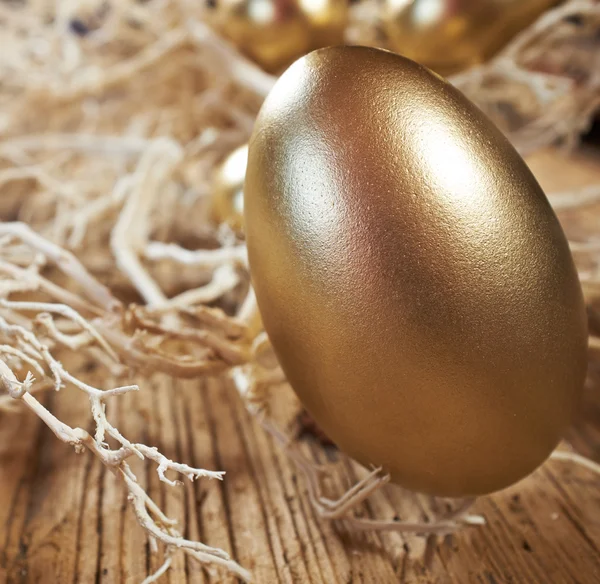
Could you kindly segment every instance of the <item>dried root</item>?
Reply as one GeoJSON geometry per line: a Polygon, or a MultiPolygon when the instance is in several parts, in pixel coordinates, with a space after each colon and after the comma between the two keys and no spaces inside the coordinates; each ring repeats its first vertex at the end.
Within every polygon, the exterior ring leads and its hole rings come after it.
{"type": "Polygon", "coordinates": [[[0,353],[33,364],[32,358],[27,355],[37,356],[38,361],[34,368],[43,374],[42,364],[50,368],[56,385],[71,384],[88,394],[96,426],[96,433],[94,437],[81,428],[71,428],[52,415],[34,396],[31,391],[35,380],[29,372],[23,381],[19,381],[5,361],[0,359],[0,378],[3,387],[11,398],[20,400],[44,422],[60,440],[72,446],[79,452],[86,448],[99,458],[103,464],[123,480],[128,492],[128,496],[140,524],[149,535],[173,551],[178,549],[200,561],[221,566],[246,581],[250,581],[250,574],[236,563],[222,550],[184,539],[174,527],[174,522],[164,515],[141,487],[126,461],[131,455],[151,459],[159,465],[157,469],[160,480],[171,485],[177,484],[165,476],[165,472],[172,471],[182,474],[190,480],[202,478],[222,479],[223,473],[194,468],[169,460],[157,451],[144,445],[131,443],[107,420],[105,413],[105,400],[116,395],[138,390],[138,386],[127,386],[104,390],[92,387],[71,376],[52,356],[46,347],[37,341],[30,332],[17,325],[9,325],[0,319],[0,328],[3,336],[14,339],[22,348],[22,353],[7,351],[5,345],[0,345],[0,353]],[[117,450],[111,449],[104,441],[107,434],[121,445],[117,450]]]}
{"type": "MultiPolygon", "coordinates": [[[[223,551],[181,537],[171,520],[166,517],[140,486],[127,461],[132,455],[155,462],[160,480],[174,487],[177,483],[165,475],[171,471],[193,480],[200,478],[222,479],[223,473],[194,468],[169,460],[154,448],[130,442],[106,417],[106,400],[139,389],[136,384],[104,389],[94,387],[68,372],[53,354],[63,347],[73,351],[93,349],[102,354],[108,363],[168,372],[181,376],[206,370],[214,370],[247,361],[244,351],[245,329],[243,323],[228,320],[219,310],[189,308],[182,317],[193,320],[197,317],[207,325],[206,329],[164,324],[148,308],[134,307],[126,309],[70,254],[32,232],[24,224],[2,224],[0,228],[0,256],[13,257],[15,245],[22,253],[24,245],[33,255],[30,265],[19,266],[4,259],[0,264],[0,310],[0,381],[6,395],[0,401],[0,407],[6,407],[7,400],[21,402],[39,417],[61,441],[71,445],[79,452],[88,449],[124,483],[138,520],[150,537],[166,546],[168,556],[163,568],[169,565],[170,554],[178,549],[202,562],[218,565],[249,582],[251,576],[223,551]],[[34,375],[47,387],[49,382],[58,392],[68,385],[84,392],[88,397],[96,429],[94,437],[81,428],[73,428],[58,420],[33,394],[41,388],[34,375]],[[77,283],[85,296],[58,287],[39,273],[38,253],[44,256],[43,265],[51,263],[77,283]],[[177,342],[188,348],[187,357],[169,355],[162,347],[168,341],[177,342]],[[48,296],[45,301],[16,301],[10,299],[11,294],[24,292],[48,296]],[[29,370],[20,380],[13,372],[29,370]],[[112,440],[119,446],[115,449],[110,447],[106,440],[112,440]],[[17,284],[27,282],[25,289],[17,284]],[[86,317],[71,306],[77,306],[86,317]]],[[[172,310],[168,315],[180,322],[177,312],[172,310]]]]}

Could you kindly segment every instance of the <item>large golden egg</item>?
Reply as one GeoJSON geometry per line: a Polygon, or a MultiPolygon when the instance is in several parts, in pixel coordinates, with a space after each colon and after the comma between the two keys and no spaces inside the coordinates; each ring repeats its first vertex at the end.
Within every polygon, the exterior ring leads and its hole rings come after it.
{"type": "Polygon", "coordinates": [[[484,115],[455,88],[425,68],[391,52],[361,47],[340,47],[316,51],[296,62],[278,81],[262,107],[250,143],[245,188],[245,224],[251,272],[264,325],[290,383],[315,420],[341,448],[364,465],[381,465],[397,484],[441,496],[474,496],[504,488],[533,471],[555,447],[579,402],[586,370],[587,318],[578,277],[561,227],[537,181],[512,146],[484,115]]]}
{"type": "Polygon", "coordinates": [[[483,62],[499,50],[514,36],[529,25],[546,10],[556,4],[558,0],[384,0],[382,17],[390,48],[399,53],[431,68],[439,73],[447,75],[467,67],[483,62]]]}
{"type": "Polygon", "coordinates": [[[251,58],[268,71],[277,72],[312,49],[342,43],[347,16],[347,0],[211,0],[207,15],[209,22],[251,58]]]}

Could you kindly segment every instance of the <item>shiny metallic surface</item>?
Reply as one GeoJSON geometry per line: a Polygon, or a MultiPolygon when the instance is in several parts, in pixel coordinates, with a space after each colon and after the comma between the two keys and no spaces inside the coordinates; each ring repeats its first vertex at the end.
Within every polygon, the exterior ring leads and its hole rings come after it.
{"type": "Polygon", "coordinates": [[[556,445],[578,404],[586,370],[587,325],[580,285],[564,234],[545,196],[523,160],[490,121],[456,89],[426,69],[393,53],[359,46],[319,50],[296,62],[279,80],[261,109],[250,144],[245,189],[245,222],[251,272],[264,324],[290,383],[315,420],[342,449],[365,465],[382,465],[399,485],[442,496],[480,495],[506,487],[534,470],[556,445]]]}
{"type": "Polygon", "coordinates": [[[470,66],[483,62],[503,47],[513,37],[530,24],[546,10],[557,4],[557,0],[384,0],[382,21],[391,49],[430,68],[441,74],[448,75],[470,66]]]}
{"type": "Polygon", "coordinates": [[[212,26],[232,41],[242,51],[268,71],[275,73],[279,72],[298,58],[315,48],[342,43],[347,17],[347,0],[215,0],[214,6],[207,11],[207,17],[212,26]]]}
{"type": "Polygon", "coordinates": [[[217,169],[214,176],[211,195],[210,213],[212,221],[217,224],[227,223],[232,230],[241,235],[244,229],[243,204],[243,187],[247,164],[248,150],[247,144],[237,148],[229,154],[217,169]]]}

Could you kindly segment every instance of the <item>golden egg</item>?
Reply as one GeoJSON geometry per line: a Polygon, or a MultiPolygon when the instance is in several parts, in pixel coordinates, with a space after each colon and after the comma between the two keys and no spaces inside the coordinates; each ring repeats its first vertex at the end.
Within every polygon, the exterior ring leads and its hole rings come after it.
{"type": "Polygon", "coordinates": [[[328,46],[342,44],[344,40],[344,34],[348,17],[348,0],[298,0],[299,8],[306,19],[310,29],[311,36],[310,49],[316,49],[328,46]]]}
{"type": "Polygon", "coordinates": [[[391,52],[363,47],[337,47],[313,52],[292,65],[277,82],[261,109],[249,147],[244,209],[250,268],[263,323],[289,382],[319,426],[347,453],[363,464],[381,466],[403,487],[442,496],[475,496],[504,488],[535,470],[556,446],[580,399],[586,368],[587,324],[581,289],[565,236],[545,196],[526,164],[498,129],[454,87],[424,67],[391,52]]]}
{"type": "Polygon", "coordinates": [[[234,150],[222,163],[215,172],[211,201],[211,219],[217,224],[227,223],[238,235],[243,234],[244,227],[243,206],[243,189],[248,153],[248,145],[246,144],[234,150]]]}
{"type": "Polygon", "coordinates": [[[514,36],[529,25],[546,10],[556,4],[558,0],[383,0],[383,21],[390,48],[399,53],[431,68],[441,74],[448,75],[470,66],[483,62],[499,50],[514,36]]]}
{"type": "Polygon", "coordinates": [[[347,0],[213,0],[207,14],[209,22],[240,49],[267,71],[278,72],[312,49],[342,42],[347,15],[347,0]]]}

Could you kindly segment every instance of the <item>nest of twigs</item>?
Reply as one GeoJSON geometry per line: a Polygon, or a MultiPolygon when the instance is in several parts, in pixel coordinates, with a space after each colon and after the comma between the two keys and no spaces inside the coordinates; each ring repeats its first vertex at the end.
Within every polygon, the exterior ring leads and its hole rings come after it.
{"type": "MultiPolygon", "coordinates": [[[[0,26],[4,40],[0,69],[0,219],[0,403],[7,414],[23,403],[42,419],[60,439],[80,449],[88,449],[123,480],[139,520],[152,539],[166,545],[165,563],[156,577],[169,567],[171,553],[180,549],[201,561],[218,564],[249,580],[249,574],[222,551],[184,539],[138,484],[126,460],[133,455],[155,461],[161,480],[169,470],[193,478],[221,478],[221,474],[172,462],[150,447],[129,442],[107,419],[106,403],[139,388],[134,382],[156,371],[183,378],[231,372],[251,412],[264,419],[267,386],[284,380],[258,331],[243,242],[225,226],[210,224],[207,211],[213,170],[228,152],[248,140],[257,111],[275,79],[251,63],[204,24],[201,3],[183,0],[51,1],[0,2],[0,26]],[[36,397],[37,391],[68,386],[88,394],[96,435],[61,423],[36,397]],[[106,369],[106,388],[93,387],[71,375],[59,362],[64,351],[84,351],[106,369]]],[[[490,63],[457,76],[451,80],[493,117],[523,154],[555,142],[573,148],[600,106],[600,2],[573,0],[544,15],[490,63]]],[[[573,239],[588,299],[600,296],[600,231],[573,239]]],[[[368,44],[378,38],[375,3],[355,3],[347,38],[368,44]]],[[[557,209],[573,209],[600,200],[600,186],[591,184],[587,191],[550,196],[557,209]]]]}

